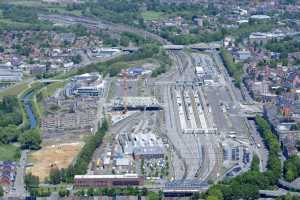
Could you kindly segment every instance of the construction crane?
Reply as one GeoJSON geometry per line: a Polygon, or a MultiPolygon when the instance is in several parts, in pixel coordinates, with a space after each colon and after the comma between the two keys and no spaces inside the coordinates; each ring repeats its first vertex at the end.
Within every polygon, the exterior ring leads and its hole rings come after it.
{"type": "Polygon", "coordinates": [[[124,107],[123,114],[126,114],[128,110],[127,104],[128,90],[128,84],[127,80],[128,78],[128,74],[127,70],[123,69],[121,73],[123,81],[123,101],[124,107]]]}

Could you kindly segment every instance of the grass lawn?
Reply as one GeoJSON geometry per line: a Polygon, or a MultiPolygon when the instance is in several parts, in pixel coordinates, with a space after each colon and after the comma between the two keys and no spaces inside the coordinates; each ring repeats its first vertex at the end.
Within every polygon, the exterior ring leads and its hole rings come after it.
{"type": "MultiPolygon", "coordinates": [[[[21,26],[21,27],[25,26],[29,26],[30,25],[29,23],[25,23],[13,21],[9,19],[6,19],[2,18],[2,16],[0,16],[0,24],[1,26],[12,27],[16,27],[21,26]]],[[[1,15],[2,15],[2,11],[1,10],[1,15]]]]}
{"type": "Polygon", "coordinates": [[[15,5],[19,5],[36,8],[43,9],[48,9],[49,12],[56,12],[60,14],[70,14],[78,16],[81,16],[81,12],[80,10],[68,11],[65,5],[51,4],[45,3],[40,0],[4,0],[5,3],[13,4],[15,5]]]}
{"type": "Polygon", "coordinates": [[[29,83],[25,83],[21,82],[21,83],[16,84],[11,87],[9,87],[0,92],[0,99],[5,96],[16,96],[23,92],[24,91],[29,88],[29,83]]]}
{"type": "Polygon", "coordinates": [[[9,145],[2,145],[1,143],[0,148],[0,159],[1,161],[6,160],[18,160],[20,156],[20,152],[19,148],[13,145],[7,144],[9,145]]]}
{"type": "Polygon", "coordinates": [[[47,86],[42,88],[41,91],[43,95],[44,98],[49,97],[54,95],[54,93],[58,90],[56,89],[63,88],[66,83],[67,82],[55,82],[53,83],[52,83],[48,85],[47,86]]]}
{"type": "Polygon", "coordinates": [[[4,0],[4,3],[8,3],[16,5],[20,5],[24,6],[35,7],[40,6],[42,2],[40,1],[42,0],[4,0]]]}
{"type": "Polygon", "coordinates": [[[37,110],[38,116],[42,117],[42,116],[44,113],[44,109],[43,100],[49,97],[54,95],[54,94],[59,88],[63,88],[66,83],[67,82],[55,82],[50,84],[45,87],[44,87],[39,91],[36,93],[41,93],[42,99],[40,99],[34,98],[34,103],[37,107],[36,106],[37,110]]]}
{"type": "Polygon", "coordinates": [[[163,12],[147,11],[143,12],[142,11],[142,15],[145,21],[160,20],[165,18],[166,16],[163,12]]]}

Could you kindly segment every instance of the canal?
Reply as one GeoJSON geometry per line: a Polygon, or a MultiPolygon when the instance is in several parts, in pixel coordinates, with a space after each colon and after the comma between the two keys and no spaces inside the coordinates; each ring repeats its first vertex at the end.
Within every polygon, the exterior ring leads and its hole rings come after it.
{"type": "Polygon", "coordinates": [[[31,92],[29,92],[23,96],[23,99],[25,110],[27,114],[30,124],[30,129],[32,129],[36,128],[37,122],[36,116],[34,114],[30,100],[34,93],[33,92],[32,90],[31,92]]]}

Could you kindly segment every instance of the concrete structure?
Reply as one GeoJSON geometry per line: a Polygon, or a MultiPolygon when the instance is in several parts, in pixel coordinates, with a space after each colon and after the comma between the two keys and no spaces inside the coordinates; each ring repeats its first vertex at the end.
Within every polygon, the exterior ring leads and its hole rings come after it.
{"type": "Polygon", "coordinates": [[[204,181],[187,179],[185,180],[174,180],[166,183],[164,189],[163,187],[163,192],[165,197],[186,197],[191,196],[195,193],[203,191],[206,191],[208,188],[208,183],[204,181]]]}
{"type": "Polygon", "coordinates": [[[132,68],[128,68],[127,71],[129,76],[135,76],[142,75],[144,73],[145,69],[141,67],[130,67],[132,68]]]}
{"type": "Polygon", "coordinates": [[[272,39],[283,39],[285,36],[285,34],[281,33],[267,33],[257,32],[253,32],[255,33],[251,33],[249,37],[249,41],[252,43],[257,42],[255,43],[260,43],[264,44],[268,41],[272,39]]]}
{"type": "Polygon", "coordinates": [[[132,139],[133,137],[133,146],[134,146],[133,150],[133,154],[135,159],[146,159],[159,158],[163,158],[164,156],[164,148],[163,143],[160,138],[159,140],[153,133],[149,133],[145,134],[140,133],[138,134],[133,134],[132,139]]]}
{"type": "Polygon", "coordinates": [[[143,186],[144,182],[144,177],[140,176],[136,174],[125,174],[123,175],[75,175],[74,180],[74,187],[78,188],[95,187],[115,187],[125,186],[123,187],[130,186],[143,186]]]}
{"type": "Polygon", "coordinates": [[[43,137],[54,137],[58,134],[64,134],[66,130],[68,134],[71,133],[75,134],[79,133],[88,133],[94,130],[97,118],[98,106],[97,98],[93,97],[81,97],[66,99],[51,97],[44,101],[45,109],[50,113],[47,115],[42,117],[41,122],[41,128],[43,132],[43,137]]]}
{"type": "Polygon", "coordinates": [[[11,67],[8,65],[1,65],[0,68],[0,83],[1,81],[4,82],[17,82],[22,80],[23,75],[21,71],[17,69],[15,69],[11,67]]]}
{"type": "Polygon", "coordinates": [[[110,57],[115,55],[121,53],[121,50],[116,48],[98,48],[94,49],[90,52],[92,52],[92,56],[100,58],[105,57],[110,57]]]}
{"type": "Polygon", "coordinates": [[[65,89],[65,94],[68,96],[74,95],[77,96],[101,96],[104,94],[105,86],[105,82],[102,78],[100,74],[96,72],[92,73],[88,73],[80,75],[73,77],[71,83],[68,84],[65,89]]]}
{"type": "Polygon", "coordinates": [[[238,59],[243,61],[251,57],[251,52],[250,51],[242,50],[243,51],[238,51],[237,53],[238,59]]]}
{"type": "Polygon", "coordinates": [[[121,98],[117,98],[113,101],[112,108],[114,110],[123,110],[126,104],[128,110],[160,110],[162,107],[157,100],[153,97],[123,97],[121,98]]]}
{"type": "Polygon", "coordinates": [[[266,15],[252,15],[250,18],[250,19],[255,20],[269,20],[272,18],[270,16],[266,15]]]}
{"type": "Polygon", "coordinates": [[[164,158],[164,150],[163,148],[158,146],[153,146],[155,147],[139,147],[135,148],[133,154],[135,159],[153,159],[164,158]]]}

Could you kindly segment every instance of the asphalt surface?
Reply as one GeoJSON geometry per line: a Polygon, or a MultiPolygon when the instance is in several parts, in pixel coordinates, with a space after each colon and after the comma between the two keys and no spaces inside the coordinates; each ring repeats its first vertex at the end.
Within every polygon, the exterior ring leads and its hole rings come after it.
{"type": "Polygon", "coordinates": [[[17,171],[15,181],[13,187],[13,189],[12,187],[8,196],[13,198],[16,197],[24,197],[26,193],[26,191],[24,181],[26,165],[27,155],[27,150],[23,150],[21,153],[20,161],[18,167],[17,166],[17,171]]]}

